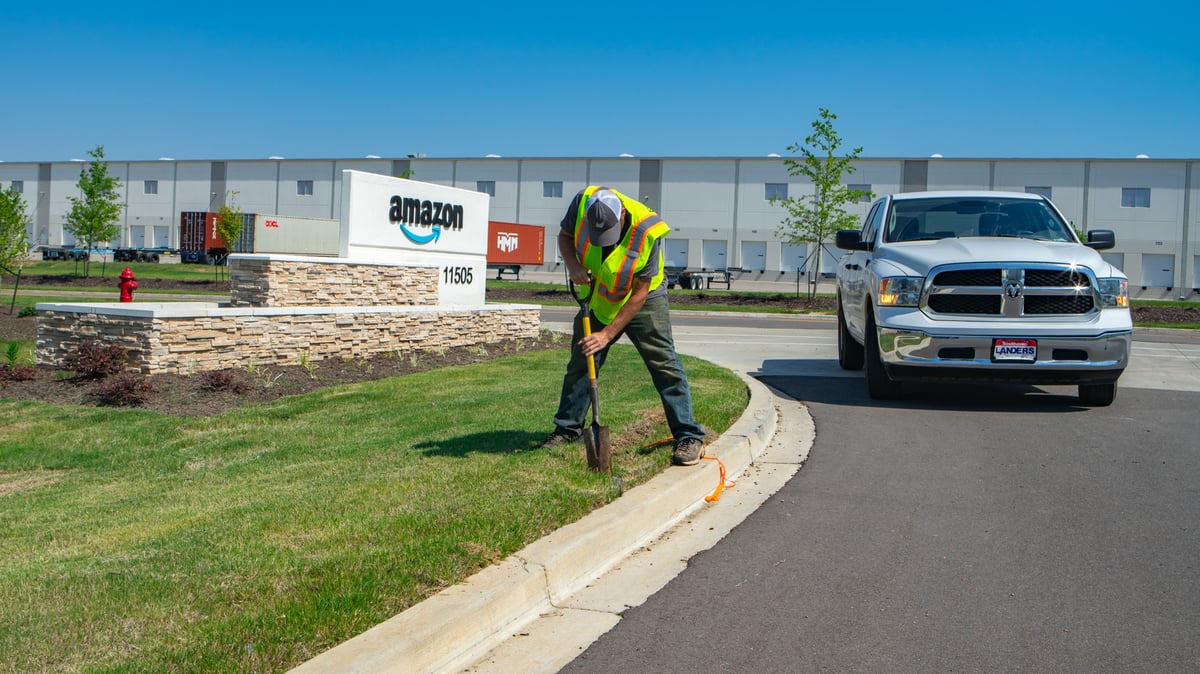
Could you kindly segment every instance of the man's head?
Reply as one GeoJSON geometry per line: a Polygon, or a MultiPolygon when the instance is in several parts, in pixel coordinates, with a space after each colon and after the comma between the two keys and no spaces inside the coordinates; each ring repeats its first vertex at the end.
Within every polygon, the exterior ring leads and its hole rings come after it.
{"type": "Polygon", "coordinates": [[[621,222],[623,207],[617,195],[608,190],[598,190],[588,199],[586,213],[586,222],[588,229],[588,237],[593,245],[604,246],[611,246],[616,244],[621,240],[622,232],[621,222]]]}

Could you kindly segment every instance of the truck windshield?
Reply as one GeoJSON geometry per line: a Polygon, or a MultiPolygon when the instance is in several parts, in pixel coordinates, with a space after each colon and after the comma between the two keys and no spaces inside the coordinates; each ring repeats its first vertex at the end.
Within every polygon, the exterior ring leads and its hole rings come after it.
{"type": "Polygon", "coordinates": [[[1042,201],[1014,198],[942,197],[923,199],[901,199],[894,201],[887,223],[884,240],[888,242],[916,241],[959,237],[1011,237],[1070,243],[1075,240],[1066,224],[1042,201]]]}

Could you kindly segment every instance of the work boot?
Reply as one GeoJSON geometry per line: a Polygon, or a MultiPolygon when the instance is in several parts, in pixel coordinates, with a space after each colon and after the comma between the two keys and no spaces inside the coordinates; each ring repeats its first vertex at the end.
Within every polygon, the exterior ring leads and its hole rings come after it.
{"type": "Polygon", "coordinates": [[[688,466],[697,464],[703,458],[705,454],[703,443],[701,440],[693,438],[685,438],[676,442],[674,448],[672,458],[672,463],[681,466],[688,466]]]}
{"type": "Polygon", "coordinates": [[[549,435],[540,445],[540,448],[547,449],[578,441],[579,437],[570,437],[556,430],[549,435]]]}

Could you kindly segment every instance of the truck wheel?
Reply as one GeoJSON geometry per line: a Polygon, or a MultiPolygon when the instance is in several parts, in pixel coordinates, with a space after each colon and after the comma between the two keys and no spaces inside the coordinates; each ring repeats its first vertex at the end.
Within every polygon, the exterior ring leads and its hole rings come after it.
{"type": "Polygon", "coordinates": [[[896,399],[901,396],[901,383],[890,378],[883,366],[878,340],[878,332],[873,317],[869,315],[865,331],[864,340],[865,370],[868,392],[871,399],[884,400],[896,399]]]}
{"type": "Polygon", "coordinates": [[[863,368],[864,362],[864,351],[863,346],[853,339],[846,325],[842,305],[839,297],[837,309],[838,353],[838,362],[840,367],[845,370],[859,370],[863,368]]]}
{"type": "Polygon", "coordinates": [[[696,277],[692,279],[692,288],[695,290],[703,290],[704,286],[704,281],[702,278],[696,277]]]}
{"type": "Polygon", "coordinates": [[[1081,404],[1085,406],[1102,407],[1111,405],[1114,401],[1116,396],[1117,386],[1116,382],[1102,384],[1080,384],[1078,387],[1078,397],[1081,404]]]}

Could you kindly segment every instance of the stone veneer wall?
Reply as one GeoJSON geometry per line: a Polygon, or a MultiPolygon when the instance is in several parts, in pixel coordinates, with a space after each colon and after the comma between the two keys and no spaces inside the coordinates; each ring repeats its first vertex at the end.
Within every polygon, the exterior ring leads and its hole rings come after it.
{"type": "Polygon", "coordinates": [[[439,273],[437,267],[420,267],[361,263],[331,260],[327,262],[311,259],[271,259],[267,257],[246,257],[238,255],[230,258],[231,306],[277,307],[296,306],[434,306],[438,304],[439,273]]]}
{"type": "Polygon", "coordinates": [[[299,364],[303,358],[313,362],[333,357],[363,357],[386,352],[402,353],[495,342],[507,339],[536,337],[540,326],[538,306],[461,309],[343,308],[267,314],[232,310],[223,315],[149,317],[43,310],[38,315],[37,352],[39,363],[56,366],[83,341],[96,339],[125,345],[133,367],[146,374],[178,373],[273,364],[299,364]]]}

